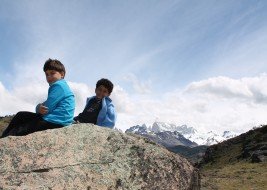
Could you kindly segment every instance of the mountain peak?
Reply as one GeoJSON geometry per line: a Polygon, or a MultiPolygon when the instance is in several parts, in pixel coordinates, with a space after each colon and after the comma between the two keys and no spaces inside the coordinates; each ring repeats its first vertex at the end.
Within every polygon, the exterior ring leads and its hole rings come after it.
{"type": "Polygon", "coordinates": [[[192,134],[196,133],[196,129],[192,128],[194,127],[189,127],[186,125],[182,125],[180,126],[173,124],[162,122],[154,122],[151,129],[154,132],[171,131],[174,132],[172,131],[177,131],[183,135],[188,134],[192,134]]]}

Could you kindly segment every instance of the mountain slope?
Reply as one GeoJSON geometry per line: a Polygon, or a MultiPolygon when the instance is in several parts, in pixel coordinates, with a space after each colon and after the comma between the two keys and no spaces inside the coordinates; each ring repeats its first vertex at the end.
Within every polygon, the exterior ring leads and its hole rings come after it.
{"type": "Polygon", "coordinates": [[[208,146],[203,145],[194,147],[190,147],[179,145],[178,146],[168,147],[166,148],[172,152],[179,154],[183,156],[193,163],[198,163],[202,158],[208,146]]]}
{"type": "Polygon", "coordinates": [[[255,162],[263,162],[267,161],[267,126],[262,126],[262,127],[249,131],[238,136],[228,140],[215,145],[210,146],[207,150],[203,159],[202,164],[210,164],[212,165],[217,164],[222,165],[240,161],[255,162]]]}
{"type": "Polygon", "coordinates": [[[190,147],[194,147],[198,145],[197,144],[193,142],[192,142],[184,137],[184,136],[177,132],[176,131],[172,132],[168,131],[164,131],[164,132],[153,133],[147,134],[142,134],[142,136],[146,137],[155,142],[164,146],[165,147],[171,147],[181,145],[190,147]]]}
{"type": "Polygon", "coordinates": [[[203,189],[266,189],[267,187],[267,126],[262,126],[262,127],[251,130],[238,136],[228,140],[215,145],[210,146],[207,150],[200,165],[201,173],[201,181],[203,189]]]}
{"type": "Polygon", "coordinates": [[[180,133],[176,131],[168,131],[160,130],[152,131],[147,128],[146,125],[142,125],[142,126],[137,125],[130,128],[125,131],[127,133],[132,133],[140,135],[145,137],[155,142],[164,146],[165,147],[172,147],[180,145],[191,147],[193,147],[197,146],[197,144],[187,139],[180,133]]]}

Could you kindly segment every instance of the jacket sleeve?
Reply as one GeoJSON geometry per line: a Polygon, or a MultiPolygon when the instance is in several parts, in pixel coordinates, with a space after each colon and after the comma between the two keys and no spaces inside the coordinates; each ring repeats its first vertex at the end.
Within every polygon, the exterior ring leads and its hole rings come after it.
{"type": "Polygon", "coordinates": [[[113,128],[115,125],[116,118],[116,114],[115,109],[113,104],[109,104],[111,105],[108,105],[106,117],[105,117],[104,121],[103,121],[101,126],[107,127],[109,128],[113,128]]]}
{"type": "Polygon", "coordinates": [[[90,97],[86,99],[86,103],[84,109],[85,109],[87,105],[92,98],[93,97],[90,97]]]}
{"type": "Polygon", "coordinates": [[[39,112],[39,108],[42,104],[45,105],[46,101],[42,103],[40,103],[36,106],[35,111],[37,114],[41,114],[39,112]]]}
{"type": "Polygon", "coordinates": [[[52,84],[54,85],[50,86],[48,93],[48,97],[46,101],[44,103],[45,106],[48,107],[48,114],[52,112],[53,112],[53,111],[56,107],[59,102],[64,98],[64,89],[58,84],[52,84]]]}

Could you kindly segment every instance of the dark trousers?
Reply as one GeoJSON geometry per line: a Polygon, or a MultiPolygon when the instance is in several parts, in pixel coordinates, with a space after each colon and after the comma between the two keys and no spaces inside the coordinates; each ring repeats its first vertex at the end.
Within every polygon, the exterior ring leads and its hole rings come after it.
{"type": "Polygon", "coordinates": [[[56,124],[46,121],[43,119],[42,119],[41,115],[35,113],[29,112],[18,112],[11,121],[10,123],[3,133],[1,137],[2,138],[8,136],[22,136],[38,131],[42,131],[42,130],[58,128],[63,127],[63,125],[56,124]]]}

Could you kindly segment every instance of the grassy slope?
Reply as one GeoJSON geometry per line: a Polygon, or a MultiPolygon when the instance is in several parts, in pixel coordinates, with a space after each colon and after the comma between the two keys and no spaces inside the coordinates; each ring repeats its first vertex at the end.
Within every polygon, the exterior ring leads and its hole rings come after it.
{"type": "Polygon", "coordinates": [[[210,160],[203,164],[200,170],[201,172],[201,189],[214,190],[236,189],[237,190],[242,189],[247,190],[245,189],[251,190],[252,189],[263,190],[267,189],[267,163],[251,163],[250,158],[244,158],[242,155],[244,148],[247,144],[252,144],[260,139],[266,143],[266,129],[262,132],[250,132],[240,137],[219,144],[212,147],[212,151],[211,155],[210,160]]]}
{"type": "Polygon", "coordinates": [[[267,163],[255,163],[241,162],[237,162],[237,163],[225,165],[220,167],[219,166],[215,167],[207,167],[201,169],[201,189],[204,190],[217,190],[215,189],[222,190],[253,190],[263,190],[267,189],[267,163]]]}

